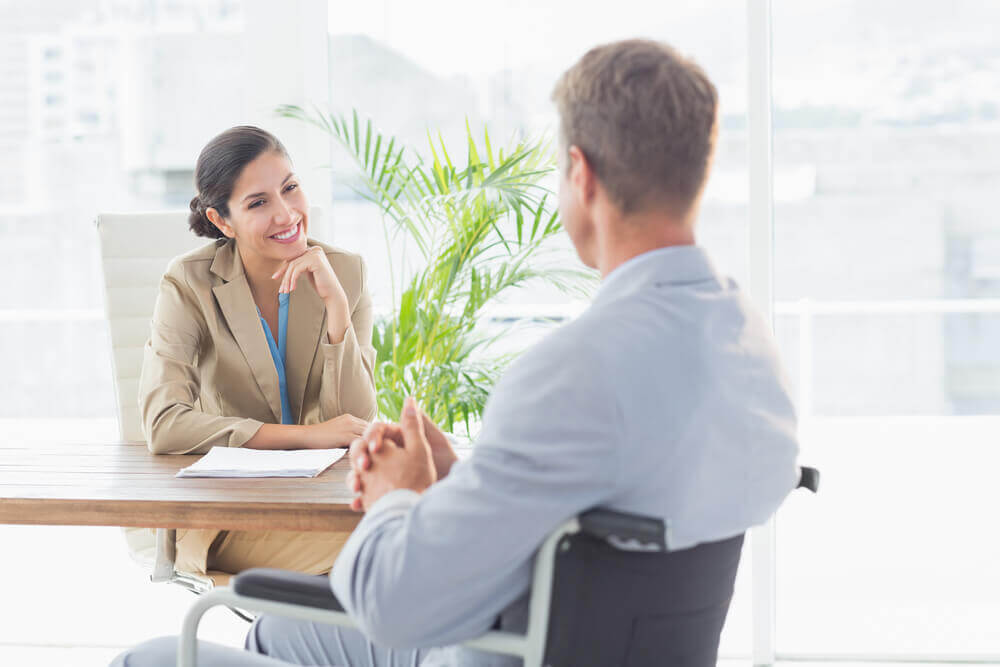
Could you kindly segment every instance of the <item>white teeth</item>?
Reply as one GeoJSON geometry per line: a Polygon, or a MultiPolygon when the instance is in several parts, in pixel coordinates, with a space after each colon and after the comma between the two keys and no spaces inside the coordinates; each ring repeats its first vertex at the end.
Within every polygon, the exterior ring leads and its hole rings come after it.
{"type": "Polygon", "coordinates": [[[272,238],[279,240],[285,240],[293,237],[297,233],[299,228],[299,224],[297,224],[286,232],[279,234],[272,235],[272,238]]]}

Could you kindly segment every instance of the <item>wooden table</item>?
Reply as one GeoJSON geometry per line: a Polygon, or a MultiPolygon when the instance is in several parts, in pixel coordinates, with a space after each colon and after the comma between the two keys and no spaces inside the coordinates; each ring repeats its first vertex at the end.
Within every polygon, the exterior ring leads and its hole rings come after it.
{"type": "Polygon", "coordinates": [[[203,528],[233,530],[351,531],[361,518],[348,508],[351,497],[344,484],[349,467],[346,457],[316,478],[216,479],[174,477],[178,470],[197,461],[198,455],[151,455],[143,443],[30,443],[0,442],[0,524],[124,526],[178,529],[203,528]]]}

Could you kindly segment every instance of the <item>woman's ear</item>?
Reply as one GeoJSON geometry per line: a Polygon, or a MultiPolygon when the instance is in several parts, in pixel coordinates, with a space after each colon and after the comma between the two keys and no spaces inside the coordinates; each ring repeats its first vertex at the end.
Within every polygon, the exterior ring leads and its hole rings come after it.
{"type": "Polygon", "coordinates": [[[231,225],[220,215],[216,209],[209,207],[205,212],[210,222],[214,225],[228,238],[234,238],[235,234],[231,225]]]}

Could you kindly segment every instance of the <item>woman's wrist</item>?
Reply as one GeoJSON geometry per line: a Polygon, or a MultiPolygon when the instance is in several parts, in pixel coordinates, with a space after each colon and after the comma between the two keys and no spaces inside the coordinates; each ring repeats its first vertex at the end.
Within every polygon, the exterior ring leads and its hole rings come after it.
{"type": "Polygon", "coordinates": [[[314,447],[313,442],[318,439],[313,435],[309,426],[274,424],[262,424],[251,439],[244,443],[244,447],[254,449],[293,449],[314,447]]]}
{"type": "Polygon", "coordinates": [[[306,449],[319,448],[320,435],[318,432],[317,425],[313,425],[297,425],[291,428],[296,429],[295,435],[296,441],[300,448],[306,449]]]}
{"type": "Polygon", "coordinates": [[[327,331],[330,344],[337,344],[343,341],[345,337],[347,329],[350,323],[350,315],[346,300],[346,297],[342,299],[331,299],[325,302],[325,306],[327,314],[327,331]]]}

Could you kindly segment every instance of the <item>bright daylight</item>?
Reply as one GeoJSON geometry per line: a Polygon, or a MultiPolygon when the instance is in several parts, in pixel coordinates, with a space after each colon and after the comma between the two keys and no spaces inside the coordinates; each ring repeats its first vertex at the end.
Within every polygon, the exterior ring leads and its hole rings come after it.
{"type": "Polygon", "coordinates": [[[529,0],[0,0],[0,250],[6,266],[0,298],[0,337],[5,375],[0,398],[0,666],[200,665],[700,667],[1000,664],[1000,535],[994,526],[1000,443],[1000,3],[989,0],[685,0],[677,2],[529,0]]]}

